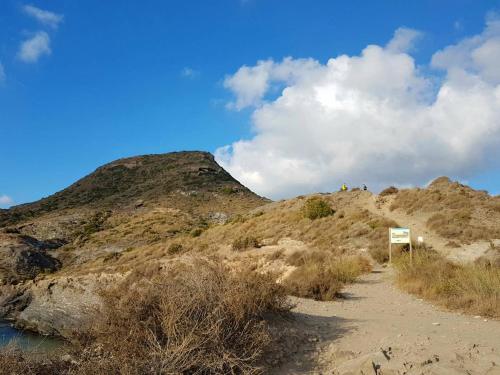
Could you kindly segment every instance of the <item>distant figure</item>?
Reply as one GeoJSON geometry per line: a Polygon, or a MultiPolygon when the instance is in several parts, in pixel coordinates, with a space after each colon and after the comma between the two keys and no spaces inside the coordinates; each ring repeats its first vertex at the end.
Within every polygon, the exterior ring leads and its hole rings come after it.
{"type": "Polygon", "coordinates": [[[347,191],[348,189],[346,184],[344,182],[341,187],[341,191],[347,191]]]}
{"type": "Polygon", "coordinates": [[[366,184],[363,184],[363,190],[366,191],[367,191],[367,187],[366,184]]]}

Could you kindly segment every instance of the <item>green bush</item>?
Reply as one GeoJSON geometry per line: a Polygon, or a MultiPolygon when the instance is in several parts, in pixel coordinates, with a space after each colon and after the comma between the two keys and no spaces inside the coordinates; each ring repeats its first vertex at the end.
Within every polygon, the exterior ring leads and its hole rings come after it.
{"type": "Polygon", "coordinates": [[[312,220],[329,216],[334,214],[335,212],[331,207],[328,202],[321,198],[317,197],[312,197],[307,200],[304,204],[302,210],[303,216],[312,220]]]}

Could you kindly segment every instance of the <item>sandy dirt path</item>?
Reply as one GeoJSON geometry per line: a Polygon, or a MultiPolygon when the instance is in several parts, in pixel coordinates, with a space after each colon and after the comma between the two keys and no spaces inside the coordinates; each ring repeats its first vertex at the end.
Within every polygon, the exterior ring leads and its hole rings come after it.
{"type": "MultiPolygon", "coordinates": [[[[465,263],[472,262],[486,253],[490,246],[490,241],[479,241],[466,245],[463,244],[458,247],[452,247],[448,246],[449,240],[442,237],[427,228],[426,223],[430,215],[425,215],[421,213],[415,213],[410,215],[400,210],[390,210],[392,200],[392,196],[382,197],[375,195],[365,194],[363,199],[359,199],[360,206],[368,210],[372,213],[395,221],[401,226],[406,227],[411,229],[412,238],[415,243],[418,236],[422,236],[425,244],[431,247],[452,261],[459,263],[465,263]]],[[[494,240],[495,244],[500,244],[500,240],[494,240]]]]}
{"type": "Polygon", "coordinates": [[[392,269],[380,268],[363,277],[358,283],[346,287],[344,299],[333,302],[323,302],[294,298],[296,306],[294,310],[297,326],[308,334],[309,339],[283,367],[272,373],[281,374],[438,374],[459,374],[482,375],[500,374],[500,322],[441,310],[418,298],[401,292],[392,283],[392,269]]]}

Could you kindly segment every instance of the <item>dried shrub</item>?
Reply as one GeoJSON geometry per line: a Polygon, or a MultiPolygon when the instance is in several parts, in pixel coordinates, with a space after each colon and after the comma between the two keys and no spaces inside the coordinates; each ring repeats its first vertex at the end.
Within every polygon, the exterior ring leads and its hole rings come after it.
{"type": "Polygon", "coordinates": [[[309,219],[313,220],[329,216],[334,214],[335,212],[331,207],[328,202],[321,198],[317,197],[312,197],[307,200],[304,204],[302,211],[303,216],[309,219]]]}
{"type": "Polygon", "coordinates": [[[232,250],[235,251],[243,251],[247,249],[260,247],[260,244],[258,239],[252,236],[246,236],[242,237],[239,237],[234,240],[232,244],[232,250]]]}
{"type": "Polygon", "coordinates": [[[196,228],[194,229],[190,232],[190,235],[193,237],[198,237],[203,233],[203,229],[201,228],[196,228]]]}
{"type": "Polygon", "coordinates": [[[122,254],[118,252],[112,252],[108,254],[103,258],[103,262],[107,262],[119,259],[120,258],[122,254]]]}
{"type": "Polygon", "coordinates": [[[168,247],[167,252],[170,255],[174,255],[179,253],[183,251],[183,247],[182,244],[177,243],[173,243],[168,247]]]}
{"type": "Polygon", "coordinates": [[[266,257],[268,259],[266,260],[273,261],[278,260],[283,258],[284,254],[284,249],[279,249],[274,252],[270,254],[266,257]]]}
{"type": "Polygon", "coordinates": [[[399,285],[408,292],[418,295],[451,309],[456,309],[470,313],[499,318],[500,314],[500,268],[476,264],[458,265],[452,263],[436,253],[431,251],[414,253],[413,265],[409,263],[409,255],[402,255],[395,263],[398,271],[397,278],[399,285]]]}
{"type": "Polygon", "coordinates": [[[63,374],[78,373],[75,364],[63,359],[61,353],[29,353],[13,345],[10,345],[6,347],[0,348],[0,375],[34,374],[63,374]]]}
{"type": "Polygon", "coordinates": [[[286,261],[298,267],[287,277],[283,283],[289,293],[295,296],[325,301],[333,300],[338,297],[340,292],[345,284],[354,282],[361,274],[371,270],[371,266],[367,259],[359,256],[349,257],[335,257],[331,254],[324,252],[313,252],[309,254],[305,252],[295,252],[286,261]]]}
{"type": "Polygon", "coordinates": [[[308,263],[310,264],[315,263],[322,263],[329,259],[333,257],[332,253],[325,251],[296,251],[288,256],[286,260],[288,264],[293,266],[298,267],[302,266],[308,263]]]}
{"type": "Polygon", "coordinates": [[[383,248],[384,247],[380,247],[376,246],[378,247],[371,247],[369,248],[369,252],[372,258],[377,262],[381,264],[386,263],[389,261],[389,251],[387,247],[383,248]]]}
{"type": "Polygon", "coordinates": [[[391,186],[383,190],[379,193],[379,196],[386,196],[396,194],[399,192],[399,189],[393,186],[391,186]]]}
{"type": "Polygon", "coordinates": [[[121,284],[102,294],[104,305],[95,318],[95,323],[91,329],[75,338],[77,345],[71,355],[72,361],[65,361],[60,357],[36,356],[4,350],[0,352],[0,374],[21,374],[25,373],[46,374],[236,374],[258,374],[264,370],[259,364],[267,350],[272,350],[277,338],[271,334],[271,323],[288,312],[290,308],[283,288],[275,283],[273,277],[245,271],[235,274],[218,264],[199,260],[190,265],[178,265],[164,272],[134,272],[121,284]]]}
{"type": "Polygon", "coordinates": [[[459,237],[469,225],[471,219],[472,211],[468,209],[464,209],[460,210],[455,210],[452,212],[448,212],[438,213],[433,215],[428,219],[427,223],[427,227],[435,231],[442,236],[446,238],[452,238],[459,237]]]}
{"type": "Polygon", "coordinates": [[[288,308],[283,289],[274,283],[271,277],[245,272],[234,275],[221,266],[197,260],[193,266],[178,266],[163,274],[134,282],[133,288],[127,283],[106,294],[104,313],[105,319],[91,332],[92,342],[102,347],[114,358],[126,363],[131,353],[135,353],[132,367],[150,373],[251,373],[257,370],[256,364],[263,352],[272,342],[264,315],[271,313],[280,314],[286,312],[288,308]]]}

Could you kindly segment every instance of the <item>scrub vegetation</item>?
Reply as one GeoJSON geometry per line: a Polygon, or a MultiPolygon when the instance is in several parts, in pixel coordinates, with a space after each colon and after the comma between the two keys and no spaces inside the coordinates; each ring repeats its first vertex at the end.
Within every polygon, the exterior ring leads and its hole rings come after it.
{"type": "Polygon", "coordinates": [[[397,282],[405,290],[434,302],[447,308],[460,310],[469,313],[496,318],[500,318],[500,268],[482,264],[468,264],[460,265],[452,263],[435,252],[418,252],[414,257],[412,265],[407,254],[401,255],[395,262],[397,269],[397,282]]]}
{"type": "Polygon", "coordinates": [[[340,292],[345,285],[349,283],[353,283],[361,274],[371,271],[371,266],[369,262],[366,258],[360,256],[344,257],[340,257],[324,251],[322,252],[314,251],[316,252],[296,252],[289,256],[287,262],[292,265],[298,267],[284,280],[284,285],[289,293],[295,296],[324,301],[331,301],[341,296],[340,292]]]}
{"type": "Polygon", "coordinates": [[[57,354],[33,356],[11,348],[0,351],[0,374],[56,374],[171,374],[175,373],[192,374],[256,374],[264,370],[262,357],[276,345],[277,334],[272,332],[272,321],[285,316],[290,309],[284,289],[269,276],[254,273],[248,270],[234,274],[224,267],[209,261],[196,260],[191,264],[179,264],[166,271],[153,271],[149,269],[134,272],[122,283],[115,288],[103,292],[103,307],[95,316],[95,322],[89,330],[77,334],[73,339],[74,345],[67,355],[57,354]]]}

